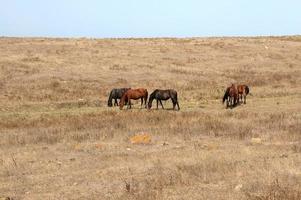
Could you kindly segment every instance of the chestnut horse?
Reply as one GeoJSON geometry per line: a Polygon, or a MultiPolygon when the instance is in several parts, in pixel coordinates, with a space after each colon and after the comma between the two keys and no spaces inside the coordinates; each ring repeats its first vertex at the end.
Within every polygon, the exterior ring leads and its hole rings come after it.
{"type": "Polygon", "coordinates": [[[148,93],[147,89],[141,88],[137,88],[139,89],[130,89],[125,92],[121,98],[119,105],[121,110],[126,102],[128,102],[128,108],[131,108],[131,99],[138,100],[136,99],[141,99],[141,108],[143,104],[143,99],[146,107],[147,97],[148,99],[148,93]]]}
{"type": "Polygon", "coordinates": [[[238,91],[234,84],[231,85],[231,86],[227,88],[223,98],[223,104],[227,99],[227,103],[226,107],[227,109],[230,105],[232,109],[234,107],[237,105],[238,101],[238,91]]]}
{"type": "Polygon", "coordinates": [[[249,93],[249,91],[250,91],[248,86],[246,85],[239,85],[237,86],[238,94],[238,101],[239,103],[239,99],[244,102],[245,105],[246,103],[246,97],[249,93]]]}

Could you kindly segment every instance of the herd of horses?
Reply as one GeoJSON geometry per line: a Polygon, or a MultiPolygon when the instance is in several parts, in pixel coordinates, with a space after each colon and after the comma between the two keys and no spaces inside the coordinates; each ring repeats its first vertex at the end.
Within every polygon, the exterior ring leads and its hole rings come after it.
{"type": "Polygon", "coordinates": [[[226,106],[227,108],[230,107],[232,108],[239,104],[240,100],[245,104],[246,104],[246,96],[249,94],[250,90],[248,86],[246,85],[237,85],[237,88],[233,83],[230,87],[226,88],[226,90],[223,99],[223,104],[226,100],[226,106]]]}
{"type": "MultiPolygon", "coordinates": [[[[164,90],[156,89],[150,94],[148,100],[148,93],[147,89],[141,88],[136,89],[128,88],[115,88],[111,90],[108,101],[108,106],[110,107],[115,106],[119,106],[120,109],[124,109],[123,108],[126,104],[129,110],[132,106],[131,100],[137,100],[141,99],[141,109],[144,103],[145,108],[151,109],[153,100],[156,100],[157,110],[160,104],[163,110],[164,108],[162,102],[167,100],[171,99],[173,106],[173,110],[178,109],[176,110],[180,110],[180,108],[177,95],[177,91],[170,89],[164,90]],[[118,105],[118,99],[120,100],[118,105]],[[114,104],[113,102],[114,99],[114,104]]],[[[232,108],[238,105],[240,101],[246,104],[246,97],[250,91],[249,87],[246,85],[237,85],[237,87],[233,83],[230,87],[226,88],[226,90],[222,100],[223,104],[226,100],[226,108],[232,108]]]]}
{"type": "Polygon", "coordinates": [[[159,101],[163,109],[164,109],[164,107],[161,100],[165,101],[169,99],[171,99],[173,104],[173,108],[174,110],[177,105],[177,109],[180,110],[176,91],[172,89],[165,90],[161,90],[157,89],[152,92],[149,97],[148,104],[147,101],[148,97],[148,93],[147,89],[141,88],[136,89],[126,88],[116,88],[112,90],[111,90],[108,101],[108,106],[111,107],[113,106],[113,102],[112,102],[114,99],[114,106],[118,106],[122,109],[123,109],[124,105],[127,105],[127,108],[131,108],[132,104],[131,103],[131,99],[136,100],[141,99],[141,106],[142,108],[144,102],[145,108],[151,109],[153,100],[156,99],[157,105],[157,110],[158,108],[159,101]],[[118,104],[118,99],[120,99],[119,106],[118,104]]]}

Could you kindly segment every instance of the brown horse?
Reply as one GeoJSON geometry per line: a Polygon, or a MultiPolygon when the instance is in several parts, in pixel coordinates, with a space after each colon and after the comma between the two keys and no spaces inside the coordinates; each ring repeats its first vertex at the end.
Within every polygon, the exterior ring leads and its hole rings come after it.
{"type": "Polygon", "coordinates": [[[162,100],[167,101],[165,100],[171,99],[173,104],[173,110],[175,110],[175,107],[176,105],[179,111],[180,109],[177,96],[177,92],[174,90],[173,89],[163,90],[155,89],[150,95],[148,105],[148,109],[151,109],[153,100],[156,99],[157,103],[157,110],[158,108],[158,102],[160,102],[163,110],[164,108],[162,102],[162,100]]]}
{"type": "Polygon", "coordinates": [[[234,84],[231,85],[231,86],[227,88],[223,98],[223,104],[227,99],[227,103],[226,107],[227,109],[230,105],[232,109],[234,107],[237,105],[238,101],[238,91],[234,84]]]}
{"type": "Polygon", "coordinates": [[[243,100],[244,104],[246,104],[246,97],[249,93],[249,91],[250,91],[248,86],[246,85],[239,85],[237,86],[238,94],[238,103],[240,99],[242,102],[243,100]]]}
{"type": "Polygon", "coordinates": [[[147,97],[148,99],[148,93],[147,89],[141,88],[137,88],[139,89],[130,89],[125,92],[121,98],[119,105],[121,110],[126,102],[128,102],[128,108],[131,108],[131,99],[138,100],[136,99],[141,99],[141,108],[143,104],[143,99],[146,107],[147,97]]]}

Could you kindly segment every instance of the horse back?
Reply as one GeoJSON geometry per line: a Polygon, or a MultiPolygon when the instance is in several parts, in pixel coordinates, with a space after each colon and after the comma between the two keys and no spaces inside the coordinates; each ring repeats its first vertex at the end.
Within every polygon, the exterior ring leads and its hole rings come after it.
{"type": "Polygon", "coordinates": [[[237,88],[233,85],[229,88],[229,92],[230,96],[236,96],[239,92],[238,85],[237,88]]]}
{"type": "Polygon", "coordinates": [[[238,85],[237,88],[239,94],[243,94],[244,93],[248,94],[249,92],[249,87],[246,85],[238,85]]]}
{"type": "Polygon", "coordinates": [[[243,93],[244,88],[243,85],[238,85],[237,88],[238,93],[243,93]]]}
{"type": "Polygon", "coordinates": [[[134,89],[137,91],[141,93],[145,93],[143,94],[147,93],[147,89],[143,88],[137,88],[139,89],[134,89]]]}
{"type": "Polygon", "coordinates": [[[142,88],[137,88],[139,89],[131,89],[127,90],[125,94],[129,97],[128,98],[134,99],[138,99],[147,95],[148,93],[146,89],[142,88]]]}

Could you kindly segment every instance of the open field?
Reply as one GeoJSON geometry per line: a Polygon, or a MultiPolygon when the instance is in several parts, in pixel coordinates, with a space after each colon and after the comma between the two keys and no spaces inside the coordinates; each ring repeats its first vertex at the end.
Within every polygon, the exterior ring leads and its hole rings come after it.
{"type": "MultiPolygon", "coordinates": [[[[194,199],[301,199],[301,36],[283,37],[236,38],[142,39],[90,39],[0,38],[0,197],[12,197],[18,199],[194,199]],[[181,108],[180,112],[169,110],[142,110],[137,100],[133,109],[120,111],[117,107],[111,108],[106,107],[108,94],[113,87],[143,87],[148,89],[149,93],[156,88],[172,88],[178,91],[178,97],[181,108]],[[231,109],[225,109],[221,102],[225,87],[231,83],[243,83],[250,86],[251,94],[247,98],[247,104],[231,109]],[[130,144],[129,137],[142,132],[148,133],[152,139],[151,143],[146,145],[130,144]]],[[[171,109],[172,105],[169,100],[164,106],[171,109]]]]}

